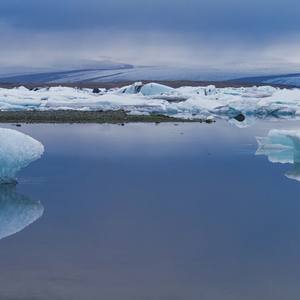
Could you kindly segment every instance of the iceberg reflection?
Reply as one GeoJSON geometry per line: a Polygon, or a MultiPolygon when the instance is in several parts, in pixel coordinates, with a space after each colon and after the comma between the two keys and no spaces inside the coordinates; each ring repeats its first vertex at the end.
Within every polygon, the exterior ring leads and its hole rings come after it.
{"type": "Polygon", "coordinates": [[[300,181],[300,131],[290,130],[271,130],[266,137],[256,137],[258,144],[258,149],[255,155],[265,155],[268,157],[269,161],[273,163],[292,164],[293,168],[284,175],[287,177],[299,181],[300,181]]]}
{"type": "Polygon", "coordinates": [[[17,193],[15,185],[0,185],[0,240],[4,238],[12,235],[22,230],[34,222],[38,219],[43,215],[44,209],[40,202],[34,201],[27,197],[17,193]]]}

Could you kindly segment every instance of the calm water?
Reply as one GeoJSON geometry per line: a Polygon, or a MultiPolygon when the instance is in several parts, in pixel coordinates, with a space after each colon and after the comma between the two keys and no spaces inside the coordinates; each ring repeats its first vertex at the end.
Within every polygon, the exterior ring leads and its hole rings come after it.
{"type": "Polygon", "coordinates": [[[89,299],[118,300],[207,300],[300,299],[300,182],[286,178],[284,174],[290,169],[290,165],[270,163],[266,156],[254,156],[257,146],[255,136],[265,136],[271,128],[300,128],[300,122],[260,123],[248,129],[240,129],[219,121],[215,125],[193,124],[176,125],[172,124],[148,125],[134,124],[123,127],[115,125],[26,125],[17,129],[41,141],[46,147],[45,156],[20,173],[17,189],[8,192],[13,201],[24,201],[28,204],[18,203],[18,207],[38,207],[40,215],[43,206],[43,216],[20,232],[0,240],[0,299],[33,300],[37,299],[66,300],[89,299]]]}

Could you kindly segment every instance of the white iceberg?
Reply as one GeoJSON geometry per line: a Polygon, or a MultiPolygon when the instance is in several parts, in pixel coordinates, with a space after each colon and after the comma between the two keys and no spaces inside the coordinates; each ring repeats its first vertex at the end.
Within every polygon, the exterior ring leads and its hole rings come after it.
{"type": "Polygon", "coordinates": [[[120,88],[117,92],[122,94],[137,94],[139,93],[144,96],[150,96],[166,94],[172,92],[174,89],[165,85],[154,83],[143,84],[142,82],[136,82],[134,84],[120,88]]]}
{"type": "Polygon", "coordinates": [[[32,200],[24,196],[17,193],[14,185],[2,185],[0,188],[0,240],[4,238],[12,235],[22,230],[34,222],[38,219],[43,215],[44,209],[41,203],[32,200]]]}
{"type": "MultiPolygon", "coordinates": [[[[172,88],[162,84],[138,82],[132,85],[94,93],[92,89],[81,89],[66,87],[55,87],[30,90],[23,87],[10,89],[0,88],[0,110],[4,111],[11,110],[57,110],[61,109],[82,110],[117,110],[122,109],[134,114],[142,114],[155,113],[184,118],[204,118],[211,115],[217,118],[229,120],[239,115],[243,115],[247,119],[284,118],[300,118],[300,89],[284,89],[267,86],[232,88],[234,87],[218,88],[214,86],[172,88]]],[[[243,125],[249,124],[246,120],[243,125]]]]}
{"type": "Polygon", "coordinates": [[[140,91],[142,95],[147,96],[161,95],[171,93],[174,89],[165,85],[154,83],[150,83],[142,86],[141,91],[140,91]]]}
{"type": "Polygon", "coordinates": [[[292,164],[293,168],[285,174],[287,178],[294,179],[300,182],[300,131],[294,130],[271,130],[267,137],[256,137],[259,146],[257,152],[256,150],[256,155],[266,155],[271,163],[292,164]]]}
{"type": "Polygon", "coordinates": [[[29,136],[15,130],[10,129],[0,128],[0,184],[6,183],[10,183],[15,182],[17,172],[23,168],[27,166],[32,162],[40,158],[44,152],[44,148],[42,144],[29,136]]]}

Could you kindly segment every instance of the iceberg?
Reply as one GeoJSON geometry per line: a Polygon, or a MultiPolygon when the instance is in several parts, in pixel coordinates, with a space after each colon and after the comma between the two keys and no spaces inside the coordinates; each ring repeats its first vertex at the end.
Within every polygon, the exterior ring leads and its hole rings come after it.
{"type": "Polygon", "coordinates": [[[18,194],[14,185],[1,185],[0,188],[0,240],[7,237],[15,234],[21,231],[28,226],[33,223],[37,220],[43,215],[44,209],[40,202],[34,201],[27,197],[22,195],[18,194]]]}
{"type": "Polygon", "coordinates": [[[166,94],[172,92],[174,89],[165,85],[154,83],[143,84],[142,82],[137,82],[133,84],[122,88],[118,90],[118,93],[129,94],[137,94],[139,93],[144,96],[150,96],[166,94]]]}
{"type": "Polygon", "coordinates": [[[44,152],[44,148],[42,144],[29,136],[15,130],[10,129],[0,128],[0,184],[5,184],[12,183],[16,182],[16,175],[18,171],[27,166],[32,162],[40,158],[44,152]]]}
{"type": "Polygon", "coordinates": [[[293,168],[285,174],[286,177],[295,180],[300,181],[300,130],[271,130],[266,137],[257,137],[258,146],[258,150],[256,151],[256,155],[263,155],[267,156],[269,161],[273,163],[292,164],[293,168]]]}
{"type": "Polygon", "coordinates": [[[100,93],[96,93],[91,89],[81,89],[61,86],[29,90],[25,87],[13,88],[0,88],[0,110],[4,111],[15,110],[73,110],[118,110],[122,109],[132,114],[144,114],[155,113],[184,118],[204,118],[211,116],[227,120],[231,120],[239,116],[244,116],[238,119],[242,127],[247,126],[249,118],[256,119],[300,118],[300,88],[285,89],[268,86],[252,87],[233,87],[217,88],[213,85],[196,87],[186,86],[175,88],[156,83],[147,83],[137,82],[131,85],[107,90],[99,88],[100,93]]]}
{"type": "Polygon", "coordinates": [[[160,84],[154,83],[150,83],[142,86],[141,91],[140,91],[142,95],[147,96],[159,95],[171,93],[174,89],[170,87],[160,84]]]}

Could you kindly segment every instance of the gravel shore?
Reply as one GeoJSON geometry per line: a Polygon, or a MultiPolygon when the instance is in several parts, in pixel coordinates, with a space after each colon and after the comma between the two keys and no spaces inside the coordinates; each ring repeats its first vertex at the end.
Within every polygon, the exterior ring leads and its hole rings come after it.
{"type": "Polygon", "coordinates": [[[139,122],[151,123],[172,122],[198,122],[213,123],[213,120],[201,120],[203,119],[190,120],[165,116],[156,114],[146,115],[128,115],[124,110],[112,111],[86,111],[64,110],[55,110],[51,111],[0,111],[0,123],[98,123],[102,124],[104,123],[119,124],[139,122]]]}

